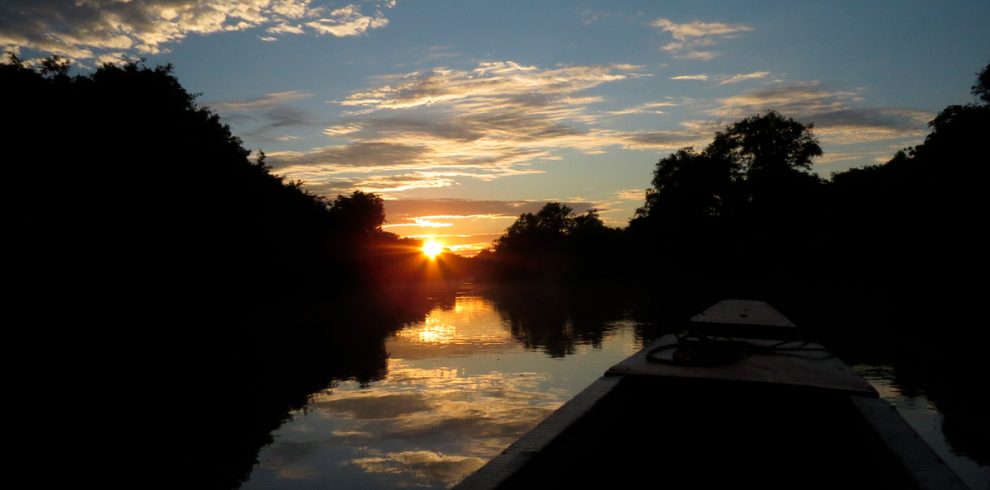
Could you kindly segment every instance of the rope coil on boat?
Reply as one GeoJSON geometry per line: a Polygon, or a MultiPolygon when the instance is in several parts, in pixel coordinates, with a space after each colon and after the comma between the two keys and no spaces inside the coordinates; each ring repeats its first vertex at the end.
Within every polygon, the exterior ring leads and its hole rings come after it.
{"type": "Polygon", "coordinates": [[[809,346],[811,342],[790,340],[782,341],[769,345],[760,345],[752,342],[725,337],[721,338],[693,334],[685,336],[677,335],[677,342],[657,347],[646,353],[646,360],[650,362],[680,366],[703,367],[723,366],[733,364],[753,355],[782,355],[809,358],[808,355],[799,353],[818,352],[825,354],[811,357],[817,359],[829,359],[835,357],[822,347],[809,346]],[[668,351],[673,351],[668,358],[659,355],[668,351]]]}

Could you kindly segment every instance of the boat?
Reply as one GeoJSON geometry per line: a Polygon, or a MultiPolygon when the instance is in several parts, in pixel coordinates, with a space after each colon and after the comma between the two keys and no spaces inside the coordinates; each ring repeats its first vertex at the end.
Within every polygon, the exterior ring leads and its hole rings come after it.
{"type": "Polygon", "coordinates": [[[553,488],[773,488],[964,489],[968,488],[869,383],[819,344],[800,340],[800,329],[766,302],[736,299],[719,302],[691,319],[682,333],[661,337],[614,367],[456,487],[462,490],[518,488],[548,489],[553,488]]]}

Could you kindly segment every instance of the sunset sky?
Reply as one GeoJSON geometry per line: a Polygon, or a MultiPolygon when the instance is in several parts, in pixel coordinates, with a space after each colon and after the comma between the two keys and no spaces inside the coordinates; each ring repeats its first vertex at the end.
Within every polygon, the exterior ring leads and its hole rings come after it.
{"type": "Polygon", "coordinates": [[[69,57],[84,72],[105,61],[144,57],[148,64],[173,63],[180,82],[224,118],[249,149],[264,150],[277,173],[303,180],[310,191],[331,196],[357,189],[379,193],[387,200],[388,230],[404,236],[436,236],[456,251],[470,253],[486,246],[520,215],[551,200],[567,202],[578,211],[596,207],[609,225],[623,226],[640,204],[657,160],[676,148],[706,145],[717,128],[770,107],[803,122],[813,122],[826,154],[814,164],[820,175],[886,160],[898,149],[921,142],[932,116],[947,105],[974,101],[969,92],[977,71],[990,61],[990,11],[989,1],[659,2],[408,0],[373,1],[261,0],[230,2],[215,0],[4,0],[0,5],[0,47],[28,61],[52,53],[69,57]]]}

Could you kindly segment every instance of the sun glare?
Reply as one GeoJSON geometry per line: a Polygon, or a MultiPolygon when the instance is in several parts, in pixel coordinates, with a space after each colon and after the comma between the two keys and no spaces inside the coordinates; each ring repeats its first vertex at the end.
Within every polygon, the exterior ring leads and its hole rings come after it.
{"type": "Polygon", "coordinates": [[[422,248],[423,253],[431,259],[433,259],[443,251],[443,246],[441,243],[434,240],[428,240],[423,243],[422,248]]]}

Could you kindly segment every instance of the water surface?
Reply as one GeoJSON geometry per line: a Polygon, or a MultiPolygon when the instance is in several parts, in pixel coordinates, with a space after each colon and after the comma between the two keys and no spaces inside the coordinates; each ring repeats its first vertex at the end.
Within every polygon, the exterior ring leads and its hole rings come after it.
{"type": "Polygon", "coordinates": [[[423,321],[408,325],[386,341],[388,357],[386,378],[363,385],[355,381],[341,381],[312,396],[311,402],[274,433],[275,442],[260,453],[259,464],[242,488],[358,488],[447,487],[463,479],[604,373],[612,365],[637,351],[641,345],[633,321],[620,318],[602,323],[594,335],[585,335],[566,315],[560,318],[549,336],[545,325],[538,336],[526,324],[528,318],[545,318],[539,311],[519,312],[507,311],[469,286],[458,291],[452,307],[437,307],[423,321]],[[549,339],[545,343],[533,342],[540,338],[549,339]]]}
{"type": "MultiPolygon", "coordinates": [[[[242,488],[447,488],[474,471],[603,374],[604,370],[640,349],[650,334],[621,307],[592,305],[587,301],[525,293],[503,296],[485,293],[470,284],[462,284],[453,297],[429,311],[423,320],[406,325],[384,341],[388,357],[383,377],[366,383],[343,379],[312,395],[307,406],[297,411],[273,434],[274,442],[260,451],[258,464],[242,488]]],[[[889,367],[859,363],[856,367],[972,488],[990,488],[990,469],[952,448],[943,432],[943,415],[921,393],[903,393],[889,367]]]]}
{"type": "Polygon", "coordinates": [[[990,466],[981,464],[971,457],[954,448],[947,438],[945,427],[946,421],[945,415],[939,412],[935,404],[922,393],[907,393],[897,384],[895,375],[891,366],[875,365],[857,365],[853,367],[877,390],[881,397],[891,403],[908,423],[928,444],[960,477],[968,485],[974,489],[990,490],[990,466]]]}

